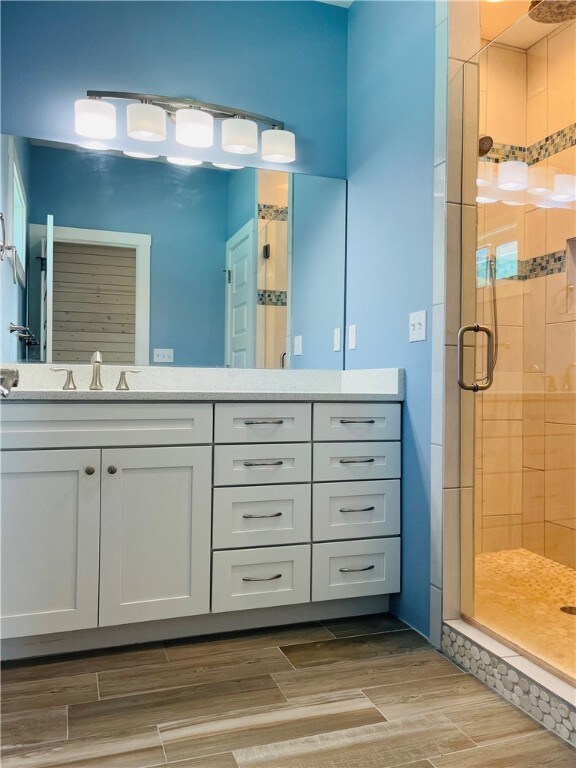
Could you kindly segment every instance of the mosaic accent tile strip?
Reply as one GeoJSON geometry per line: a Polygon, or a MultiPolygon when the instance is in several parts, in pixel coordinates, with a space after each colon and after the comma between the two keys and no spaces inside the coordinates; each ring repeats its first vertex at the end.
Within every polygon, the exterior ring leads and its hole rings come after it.
{"type": "Polygon", "coordinates": [[[489,154],[483,160],[488,162],[499,163],[512,160],[526,161],[530,166],[536,164],[571,147],[576,145],[576,123],[575,123],[538,141],[527,147],[516,145],[495,143],[489,154]]]}
{"type": "Polygon", "coordinates": [[[493,654],[448,626],[443,625],[442,650],[449,659],[475,676],[506,699],[541,723],[544,727],[553,732],[572,745],[576,746],[576,709],[572,703],[562,700],[523,673],[516,670],[509,661],[493,654]]]}
{"type": "Polygon", "coordinates": [[[566,250],[547,254],[518,262],[513,273],[499,275],[505,279],[520,280],[526,280],[553,274],[566,272],[566,250]]]}
{"type": "Polygon", "coordinates": [[[259,219],[281,221],[287,221],[288,217],[288,208],[284,206],[263,204],[258,204],[258,215],[259,219]]]}
{"type": "Polygon", "coordinates": [[[287,306],[287,291],[271,290],[262,290],[258,289],[258,305],[273,306],[287,306]]]}

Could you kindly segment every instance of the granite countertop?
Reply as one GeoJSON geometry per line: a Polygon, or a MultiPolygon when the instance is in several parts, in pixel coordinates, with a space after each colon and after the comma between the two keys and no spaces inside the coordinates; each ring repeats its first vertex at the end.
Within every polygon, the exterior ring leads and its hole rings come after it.
{"type": "Polygon", "coordinates": [[[378,369],[346,371],[262,370],[238,369],[209,369],[165,367],[144,367],[138,376],[128,376],[130,391],[115,390],[121,366],[103,366],[101,371],[104,390],[90,392],[91,365],[73,365],[74,377],[78,390],[62,391],[63,375],[52,372],[47,364],[19,364],[20,383],[2,403],[19,402],[93,402],[274,401],[367,401],[398,402],[404,400],[404,369],[378,369]]]}

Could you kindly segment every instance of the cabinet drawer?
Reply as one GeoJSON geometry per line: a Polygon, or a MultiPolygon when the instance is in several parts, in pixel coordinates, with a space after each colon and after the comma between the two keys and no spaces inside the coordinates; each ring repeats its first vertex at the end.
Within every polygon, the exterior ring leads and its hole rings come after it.
{"type": "Polygon", "coordinates": [[[313,537],[315,541],[342,539],[348,539],[400,535],[400,480],[384,480],[382,481],[368,481],[315,484],[313,490],[313,537]]]}
{"type": "Polygon", "coordinates": [[[215,406],[215,443],[258,443],[311,441],[311,405],[303,403],[222,403],[215,406]]]}
{"type": "Polygon", "coordinates": [[[310,602],[310,545],[267,548],[215,552],[213,556],[212,612],[220,612],[277,606],[310,602]]]}
{"type": "Polygon", "coordinates": [[[281,545],[306,542],[310,541],[311,485],[298,485],[276,486],[272,485],[241,488],[219,488],[214,490],[213,533],[213,548],[218,549],[281,545]]]}
{"type": "Polygon", "coordinates": [[[100,447],[195,444],[212,442],[212,404],[166,403],[97,403],[11,403],[2,408],[3,449],[100,447]]]}
{"type": "Polygon", "coordinates": [[[314,445],[314,481],[360,480],[400,478],[401,462],[400,442],[383,442],[345,443],[320,443],[314,445]]]}
{"type": "Polygon", "coordinates": [[[367,440],[400,440],[400,403],[357,403],[353,404],[333,403],[324,403],[314,405],[314,441],[367,440]]]}
{"type": "Polygon", "coordinates": [[[311,446],[307,444],[279,444],[261,445],[215,446],[214,485],[219,486],[278,484],[296,482],[309,482],[311,478],[311,446]]]}
{"type": "Polygon", "coordinates": [[[312,601],[316,601],[400,592],[400,537],[393,538],[317,544],[313,545],[312,601]]]}

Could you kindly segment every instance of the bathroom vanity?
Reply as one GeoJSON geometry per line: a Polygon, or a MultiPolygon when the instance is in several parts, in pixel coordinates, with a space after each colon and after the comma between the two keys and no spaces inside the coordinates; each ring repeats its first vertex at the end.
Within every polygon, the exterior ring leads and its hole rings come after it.
{"type": "MultiPolygon", "coordinates": [[[[258,614],[257,623],[301,620],[366,612],[387,607],[387,595],[400,590],[400,508],[402,371],[371,372],[349,372],[252,371],[253,386],[242,391],[205,389],[86,393],[20,388],[2,403],[2,625],[4,638],[20,638],[18,655],[37,652],[40,635],[52,651],[76,646],[58,639],[76,637],[83,647],[115,642],[105,629],[135,624],[146,628],[145,637],[227,630],[250,626],[249,616],[258,614]],[[303,613],[282,613],[290,606],[308,607],[303,613]],[[170,620],[186,618],[186,624],[170,625],[170,620]]],[[[17,653],[8,640],[5,654],[17,653]]]]}

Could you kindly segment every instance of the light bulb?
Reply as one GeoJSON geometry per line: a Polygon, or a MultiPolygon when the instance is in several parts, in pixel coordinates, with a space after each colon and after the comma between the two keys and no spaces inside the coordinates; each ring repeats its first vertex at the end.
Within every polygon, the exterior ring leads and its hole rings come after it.
{"type": "Polygon", "coordinates": [[[295,161],[295,137],[294,133],[288,131],[276,129],[262,131],[262,157],[265,161],[280,163],[288,163],[295,161]]]}
{"type": "Polygon", "coordinates": [[[127,133],[132,138],[143,141],[160,141],[166,139],[166,123],[164,110],[157,106],[145,103],[140,103],[136,104],[130,104],[127,108],[127,133]]]}
{"type": "Polygon", "coordinates": [[[226,119],[222,123],[222,148],[228,152],[238,154],[252,154],[258,151],[258,129],[257,124],[253,121],[241,118],[226,119]]]}
{"type": "Polygon", "coordinates": [[[184,108],[176,111],[175,116],[175,137],[177,142],[186,146],[205,148],[213,146],[213,117],[209,113],[193,108],[184,108]]]}
{"type": "Polygon", "coordinates": [[[113,105],[98,99],[80,99],[75,101],[75,131],[78,135],[96,139],[113,139],[116,135],[116,111],[113,105]]]}

